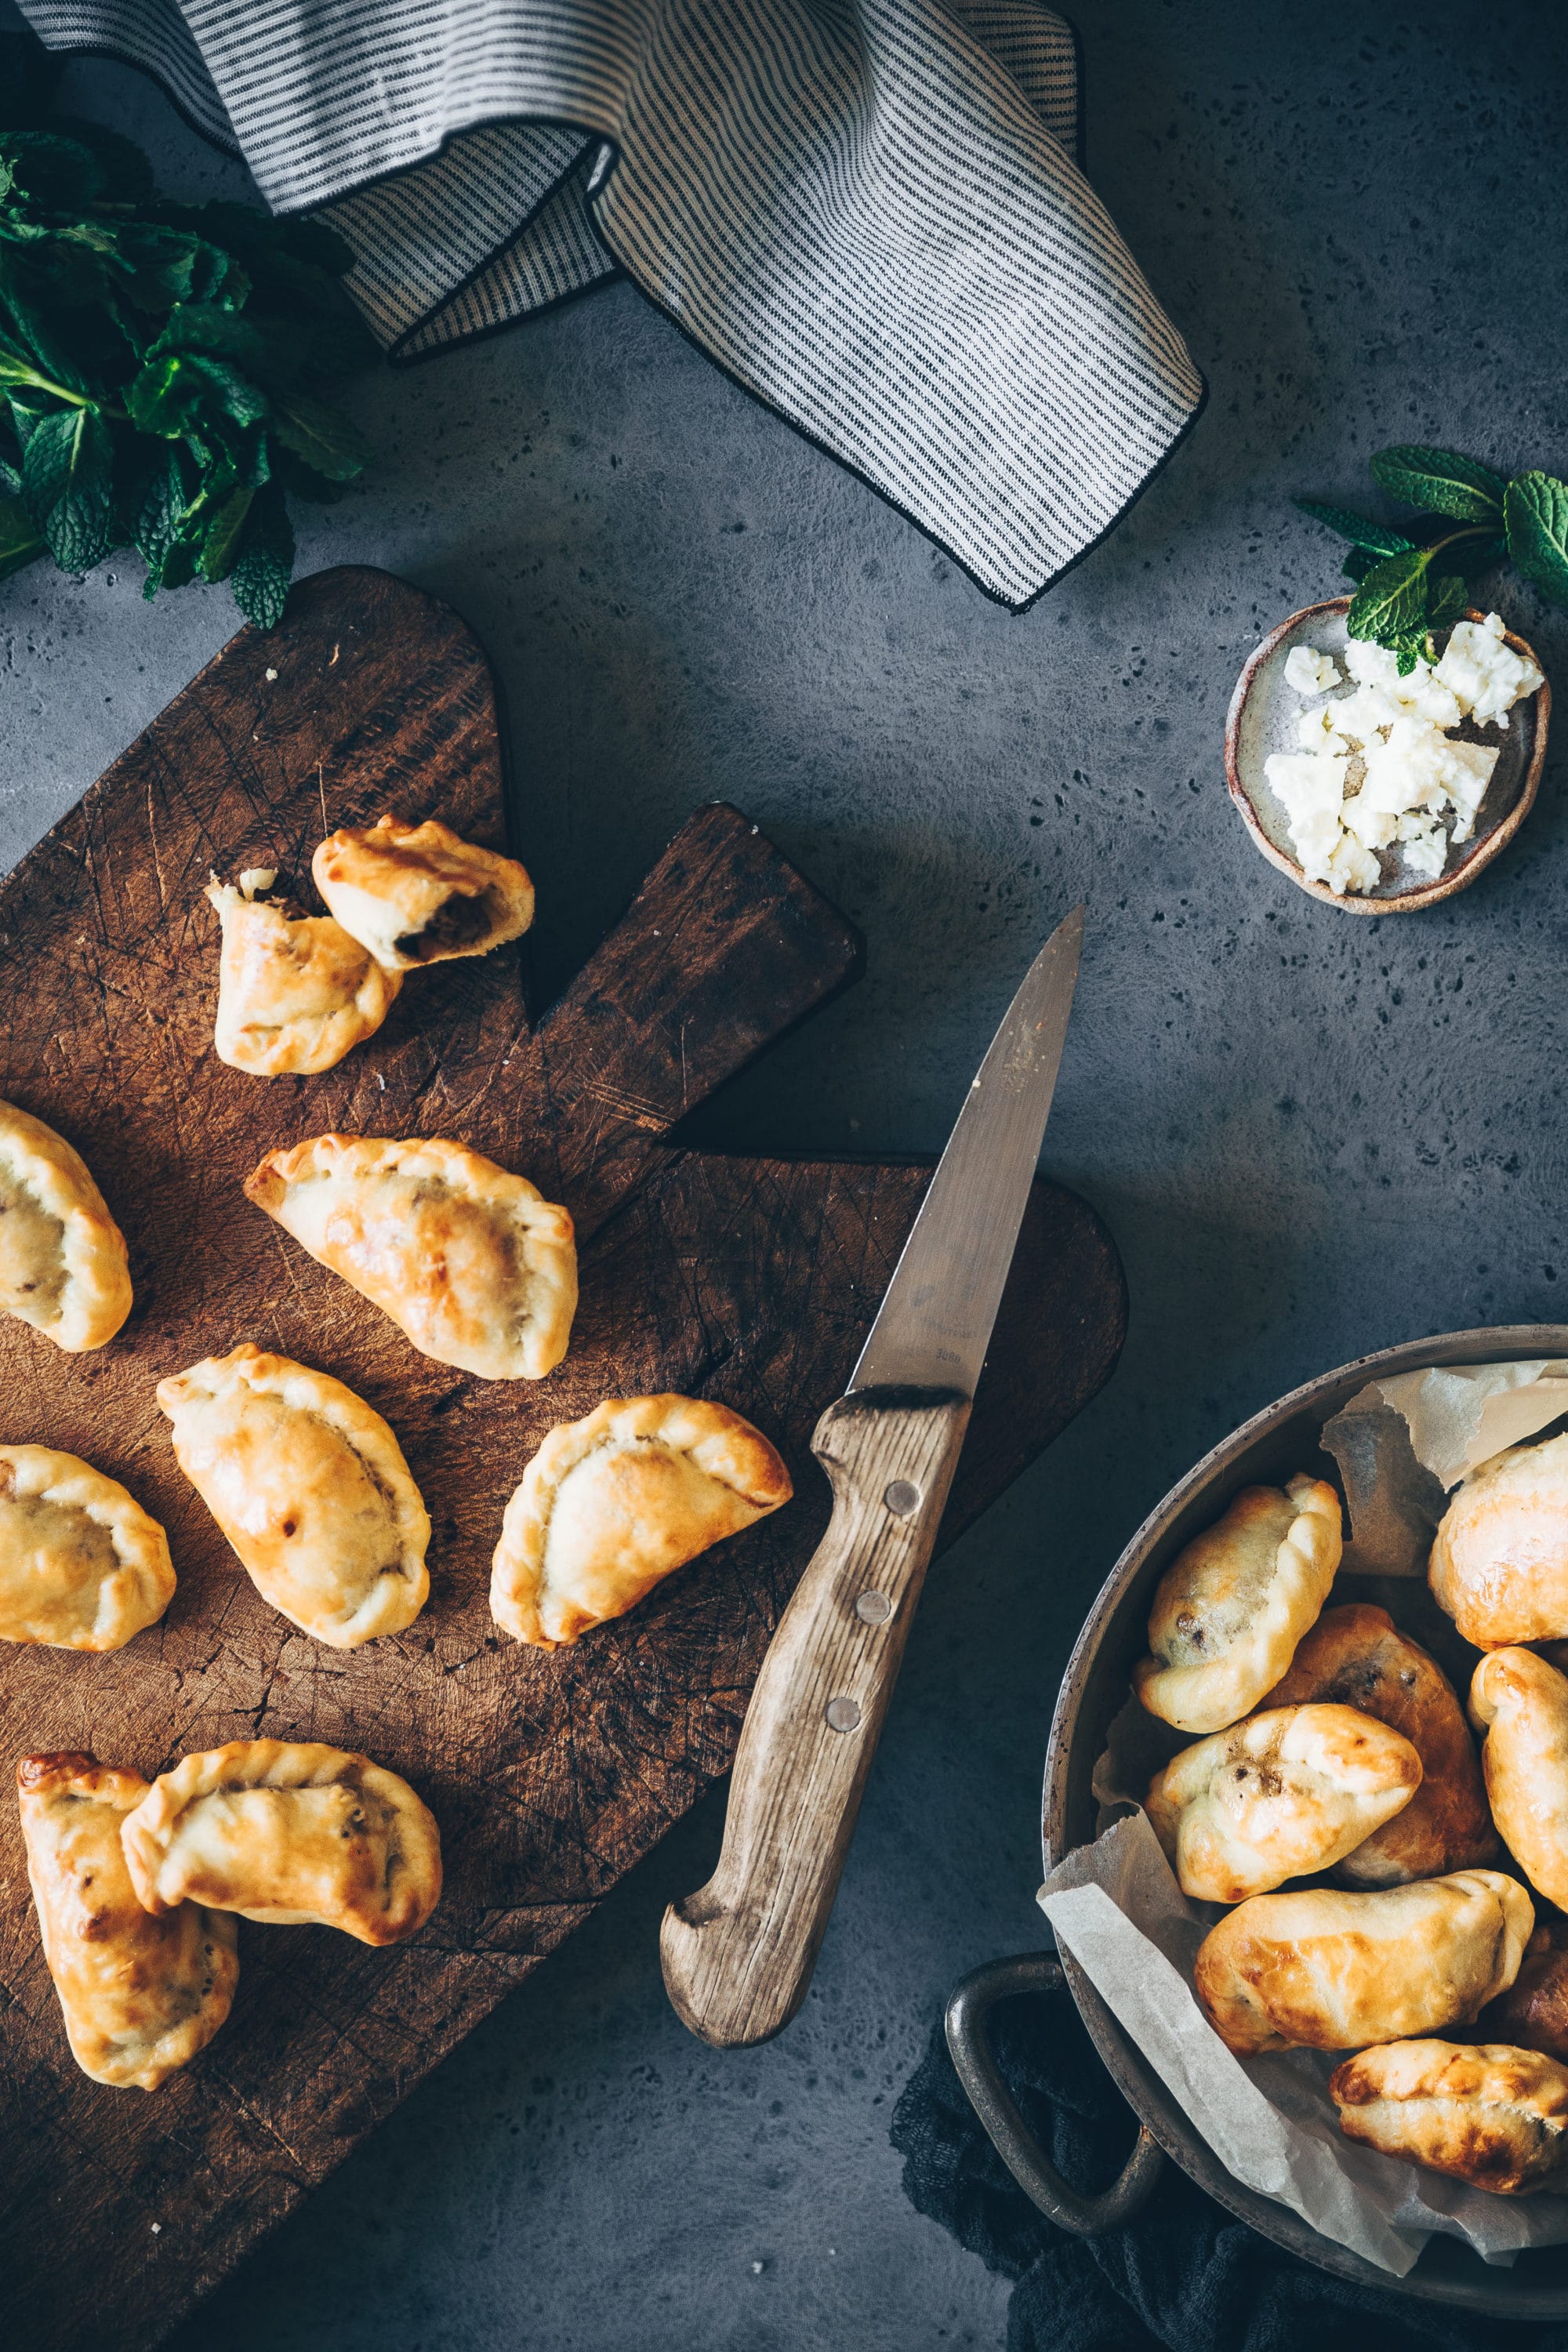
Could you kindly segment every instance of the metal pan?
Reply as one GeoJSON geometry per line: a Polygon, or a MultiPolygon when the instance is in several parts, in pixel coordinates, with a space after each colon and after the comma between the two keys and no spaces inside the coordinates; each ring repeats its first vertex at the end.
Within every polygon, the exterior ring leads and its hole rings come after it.
{"type": "MultiPolygon", "coordinates": [[[[950,2000],[946,2031],[956,2065],[982,2122],[1020,2185],[1055,2222],[1079,2234],[1093,2234],[1128,2221],[1152,2189],[1164,2157],[1174,2160],[1223,2207],[1289,2252],[1359,2285],[1519,2320],[1568,2320],[1568,2245],[1526,2251],[1510,2270],[1488,2265],[1457,2240],[1434,2235],[1409,2273],[1398,2279],[1325,2238],[1283,2205],[1239,2185],[1222,2165],[1067,1953],[999,1961],[966,1979],[950,2000]],[[986,2042],[985,2015],[997,2000],[1022,1990],[1048,1988],[1066,1979],[1100,2055],[1142,2125],[1122,2178],[1101,2198],[1081,2198],[1053,2169],[1008,2095],[986,2042]]],[[[1568,1356],[1568,1326],[1498,1327],[1447,1335],[1371,1355],[1312,1381],[1253,1417],[1201,1461],[1149,1517],[1111,1571],[1079,1635],[1058,1693],[1046,1760],[1042,1830],[1045,1869],[1096,1834],[1090,1777],[1111,1720],[1126,1699],[1132,1664],[1142,1653],[1153,1588],[1177,1549],[1218,1516],[1237,1488],[1307,1470],[1337,1483],[1337,1468],[1320,1445],[1321,1425],[1370,1380],[1432,1366],[1568,1356]]],[[[1334,1599],[1379,1599],[1426,1644],[1451,1656],[1457,1637],[1414,1580],[1341,1578],[1334,1599]]]]}

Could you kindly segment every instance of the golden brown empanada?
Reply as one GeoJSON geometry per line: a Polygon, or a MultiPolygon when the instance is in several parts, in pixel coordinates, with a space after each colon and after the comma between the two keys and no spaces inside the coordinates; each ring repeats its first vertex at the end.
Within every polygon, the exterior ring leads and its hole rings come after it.
{"type": "Polygon", "coordinates": [[[1568,2158],[1568,2069],[1536,2052],[1502,2043],[1462,2045],[1441,2040],[1416,2040],[1365,2049],[1336,2068],[1328,2084],[1345,2137],[1391,2156],[1430,2168],[1495,2193],[1515,2194],[1563,2187],[1568,2158]]]}
{"type": "Polygon", "coordinates": [[[1412,1744],[1386,1726],[1346,1706],[1279,1706],[1253,1717],[1184,1750],[1169,1763],[1150,1786],[1145,1809],[1184,1893],[1194,1898],[1232,1905],[1280,1885],[1285,1880],[1327,1869],[1411,1800],[1421,1780],[1421,1762],[1412,1744]]]}
{"type": "Polygon", "coordinates": [[[387,970],[331,917],[292,914],[284,907],[215,880],[205,893],[218,913],[222,928],[219,997],[213,1045],[220,1060],[237,1069],[264,1076],[325,1072],[379,1029],[402,985],[401,972],[387,970]]]}
{"type": "Polygon", "coordinates": [[[36,1445],[0,1446],[0,1639],[93,1652],[116,1651],[163,1613],[175,1589],[175,1577],[164,1532],[122,1486],[75,1455],[36,1445]]]}
{"type": "Polygon", "coordinates": [[[121,1328],[133,1303],[126,1244],[87,1166],[72,1147],[40,1120],[10,1104],[0,1102],[0,1309],[16,1316],[70,1353],[100,1349],[121,1328]]]}
{"type": "Polygon", "coordinates": [[[1300,1475],[1284,1490],[1251,1486],[1237,1493],[1218,1522],[1188,1543],[1159,1580],[1148,1630],[1152,1655],[1139,1662],[1133,1672],[1133,1691],[1149,1711],[1184,1731],[1206,1734],[1222,1729],[1249,1712],[1281,1676],[1328,1595],[1342,1553],[1341,1505],[1331,1486],[1300,1475]]]}
{"type": "Polygon", "coordinates": [[[134,1772],[101,1766],[90,1754],[67,1753],[26,1757],[17,1763],[19,1810],[45,1953],[59,1998],[72,2053],[84,2072],[98,2083],[152,2090],[205,2047],[228,2014],[238,1976],[235,1919],[187,1901],[153,1918],[138,1900],[128,1872],[121,1835],[125,1816],[148,1794],[149,1784],[134,1772]]]}
{"type": "Polygon", "coordinates": [[[342,1383],[317,1370],[242,1342],[225,1359],[208,1359],[158,1383],[157,1402],[172,1423],[175,1455],[265,1600],[310,1636],[335,1648],[349,1649],[411,1624],[427,1598],[429,1517],[395,1436],[384,1419],[342,1383]]]}
{"type": "Polygon", "coordinates": [[[245,1183],[246,1193],[310,1253],[392,1318],[423,1354],[489,1380],[543,1379],[566,1353],[577,1297],[577,1270],[573,1223],[566,1210],[544,1201],[535,1186],[459,1143],[437,1139],[393,1139],[327,1134],[267,1156],[245,1183]]]}
{"type": "Polygon", "coordinates": [[[1472,1717],[1486,1733],[1481,1761],[1492,1815],[1503,1841],[1534,1887],[1560,1908],[1568,1908],[1568,1678],[1534,1653],[1518,1646],[1494,1651],[1479,1663],[1470,1685],[1472,1717]]]}
{"type": "Polygon", "coordinates": [[[1457,1490],[1436,1531],[1427,1569],[1431,1591],[1466,1640],[1483,1649],[1568,1635],[1568,1433],[1536,1444],[1511,1447],[1483,1464],[1457,1490]]]}
{"type": "Polygon", "coordinates": [[[439,1833],[431,1813],[405,1780],[363,1756],[320,1744],[256,1739],[190,1755],[157,1780],[122,1825],[125,1857],[137,1897],[155,1916],[192,1900],[270,1925],[320,1924],[337,1927],[364,1943],[381,1947],[404,1940],[424,1925],[440,1897],[442,1875],[439,1833]]]}
{"type": "Polygon", "coordinates": [[[494,1619],[518,1640],[548,1649],[573,1643],[584,1630],[627,1612],[665,1577],[713,1545],[784,1506],[794,1493],[789,1473],[775,1449],[751,1423],[721,1404],[674,1395],[605,1401],[589,1416],[550,1431],[508,1505],[492,1569],[490,1598],[494,1619]]]}
{"type": "Polygon", "coordinates": [[[1487,2039],[1541,2052],[1568,2063],[1568,1920],[1555,1917],[1539,1920],[1513,1984],[1480,2015],[1477,2024],[1487,2039]]]}
{"type": "Polygon", "coordinates": [[[1339,1863],[1335,1873],[1342,1883],[1355,1887],[1394,1885],[1489,1864],[1499,1854],[1499,1842],[1487,1805],[1479,1757],[1458,1697],[1434,1658],[1395,1626],[1386,1610],[1357,1602],[1326,1611],[1301,1642],[1288,1673],[1268,1695],[1269,1706],[1324,1702],[1342,1703],[1390,1726],[1410,1741],[1421,1759],[1424,1779],[1411,1801],[1339,1863]]]}
{"type": "Polygon", "coordinates": [[[451,958],[481,954],[526,932],[533,918],[534,887],[519,861],[468,843],[440,822],[430,819],[416,827],[385,814],[370,828],[342,828],[316,849],[311,876],[334,918],[383,964],[392,970],[405,970],[451,958]]]}
{"type": "Polygon", "coordinates": [[[1399,2038],[1429,2034],[1474,2020],[1484,2004],[1512,1983],[1534,1923],[1534,1908],[1523,1888],[1500,1872],[1479,1870],[1366,1894],[1316,1888],[1255,1896],[1228,1914],[1206,1937],[1195,1958],[1194,1990],[1206,2015],[1229,2048],[1240,2055],[1283,2048],[1352,2049],[1399,2038]]]}

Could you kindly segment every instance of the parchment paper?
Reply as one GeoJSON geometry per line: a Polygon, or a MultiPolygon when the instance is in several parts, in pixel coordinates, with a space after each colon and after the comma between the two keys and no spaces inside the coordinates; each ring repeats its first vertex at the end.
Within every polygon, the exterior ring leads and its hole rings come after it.
{"type": "Polygon", "coordinates": [[[1368,1383],[1322,1430],[1322,1443],[1341,1469],[1352,1528],[1342,1567],[1349,1572],[1425,1575],[1432,1538],[1452,1488],[1489,1456],[1532,1435],[1568,1411],[1568,1363],[1560,1360],[1429,1370],[1368,1383]]]}
{"type": "Polygon", "coordinates": [[[1219,1906],[1192,1905],[1184,1896],[1144,1814],[1135,1810],[1057,1866],[1038,1896],[1052,1928],[1223,2163],[1238,2181],[1288,2205],[1321,2232],[1387,2271],[1403,2276],[1434,2231],[1461,2237],[1489,2263],[1507,2264],[1526,2246],[1568,2242],[1568,2197],[1498,2197],[1342,2140],[1326,2085],[1337,2059],[1327,2053],[1292,2051],[1239,2061],[1207,2023],[1192,1990],[1193,1960],[1219,1906]]]}

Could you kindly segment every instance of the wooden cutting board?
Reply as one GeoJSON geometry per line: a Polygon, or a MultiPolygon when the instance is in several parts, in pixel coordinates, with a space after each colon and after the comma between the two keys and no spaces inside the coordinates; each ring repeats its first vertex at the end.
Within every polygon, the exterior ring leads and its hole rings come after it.
{"type": "MultiPolygon", "coordinates": [[[[250,1736],[322,1739],[365,1751],[410,1778],[438,1816],[448,1871],[442,1906],[411,1944],[374,1952],[329,1930],[242,1928],[240,1989],[230,2021],[204,2056],[153,2095],[92,2085],[70,2061],[31,1911],[14,1804],[0,1791],[0,2148],[7,2179],[0,2252],[13,2343],[150,2346],[549,1951],[728,1765],[766,1640],[828,1517],[828,1486],[805,1447],[819,1410],[840,1393],[924,1187],[925,1167],[740,1159],[678,1151],[664,1139],[679,1117],[856,971],[852,929],[742,814],[721,804],[697,812],[567,996],[531,1032],[514,950],[412,975],[383,1032],[329,1075],[263,1081],[225,1069],[211,1054],[218,929],[201,885],[258,864],[303,887],[321,830],[394,810],[500,845],[505,837],[493,689],[481,650],[450,610],[381,572],[341,569],[304,583],[273,635],[243,631],[0,887],[0,1092],[63,1131],[87,1157],[128,1237],[137,1304],[123,1334],[98,1354],[68,1359],[15,1320],[0,1319],[0,1442],[39,1441],[81,1454],[125,1484],[167,1528],[180,1583],[165,1621],[108,1657],[3,1645],[4,1773],[26,1751],[83,1748],[151,1775],[183,1752],[250,1736]],[[489,1384],[432,1362],[242,1198],[240,1181],[266,1150],[330,1129],[460,1137],[569,1204],[583,1244],[581,1308],[568,1360],[543,1383],[489,1384]],[[432,1513],[431,1601],[412,1629],[350,1654],[318,1647],[263,1604],[176,1467],[153,1391],[158,1378],[248,1338],[343,1378],[392,1423],[432,1513]],[[489,1620],[487,1573],[505,1500],[546,1428],[617,1392],[710,1392],[755,1420],[785,1451],[798,1485],[795,1505],[668,1580],[646,1606],[553,1655],[512,1644],[489,1620]]],[[[1075,1195],[1037,1185],[943,1533],[949,1540],[1064,1426],[1110,1374],[1124,1329],[1123,1278],[1107,1232],[1075,1195]]]]}

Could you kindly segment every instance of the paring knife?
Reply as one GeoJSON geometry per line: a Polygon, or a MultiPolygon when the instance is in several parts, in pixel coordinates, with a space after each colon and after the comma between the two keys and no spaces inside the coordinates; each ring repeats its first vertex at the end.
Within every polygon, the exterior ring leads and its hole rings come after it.
{"type": "Polygon", "coordinates": [[[905,1244],[845,1396],[820,1419],[812,1444],[835,1488],[831,1523],[777,1626],[751,1699],[737,1751],[720,1863],[708,1885],[665,1912],[660,1941],[665,1982],[674,2007],[689,2029],[717,2047],[752,2045],[783,2030],[805,1999],[837,1887],[858,1810],[969,1421],[971,1408],[1027,1199],[1052,1098],[1078,973],[1085,910],[1080,905],[1059,926],[1033,963],[982,1063],[905,1244]]]}

